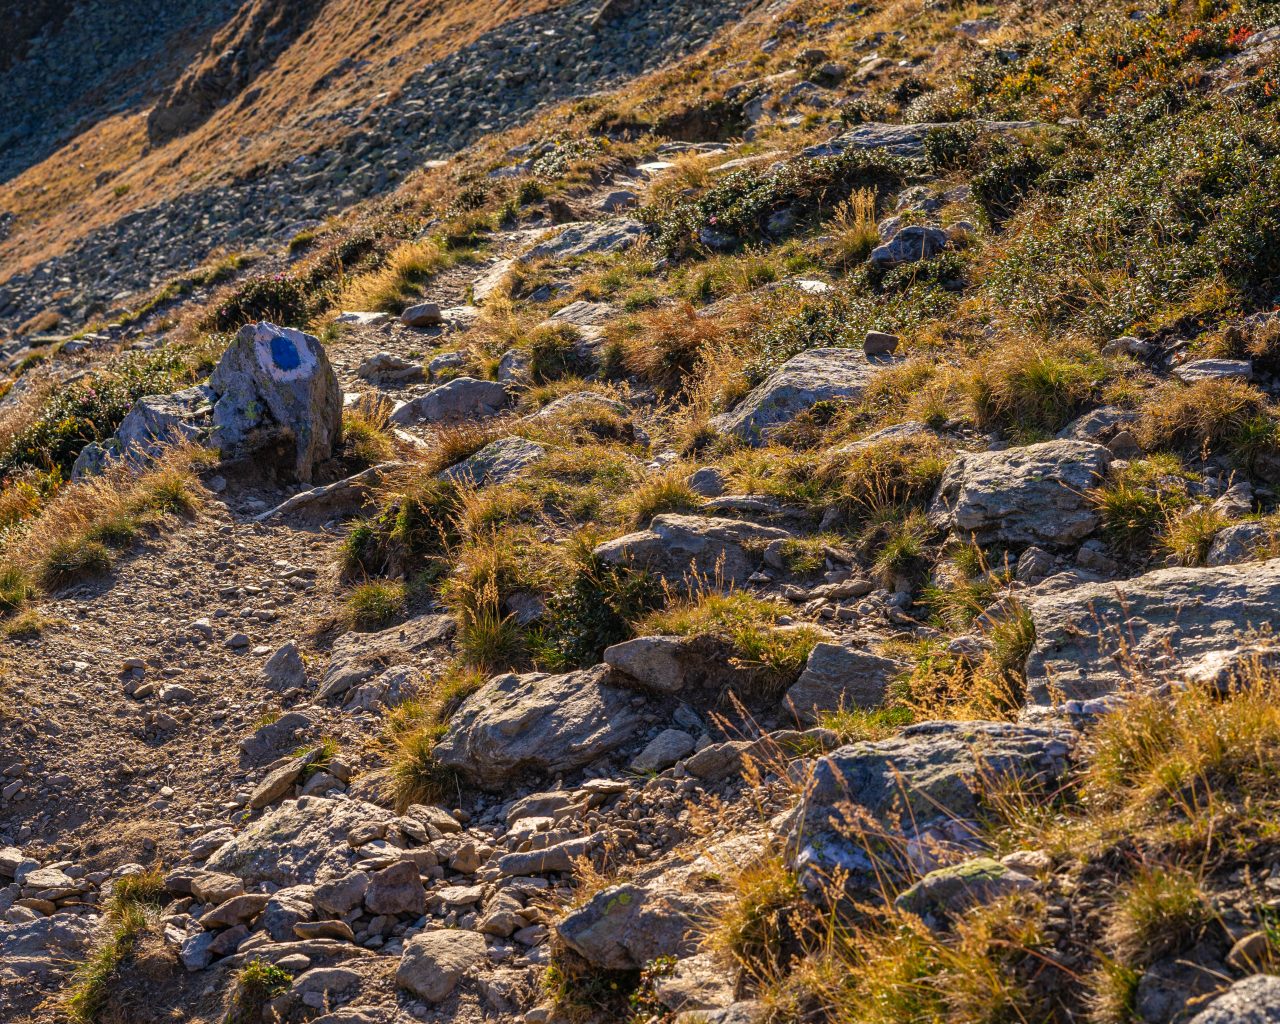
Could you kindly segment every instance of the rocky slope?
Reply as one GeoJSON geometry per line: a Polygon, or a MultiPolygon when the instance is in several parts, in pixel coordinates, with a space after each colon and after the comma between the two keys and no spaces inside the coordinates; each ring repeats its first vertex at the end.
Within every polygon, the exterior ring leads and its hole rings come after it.
{"type": "MultiPolygon", "coordinates": [[[[557,6],[506,22],[431,66],[351,124],[353,144],[147,208],[7,286],[12,319],[58,313],[4,344],[0,449],[0,1018],[26,1022],[728,1022],[1077,1021],[1218,1024],[1276,1019],[1280,693],[1271,618],[1280,590],[1276,503],[1280,482],[1277,21],[1268,4],[951,6],[913,2],[708,5],[637,2],[557,6]],[[235,236],[254,251],[206,263],[213,241],[235,236]]],[[[254,67],[311,44],[324,20],[283,24],[256,1],[226,31],[264,48],[222,64],[211,53],[169,84],[156,129],[188,143],[222,115],[200,97],[252,87],[254,67]]]]}

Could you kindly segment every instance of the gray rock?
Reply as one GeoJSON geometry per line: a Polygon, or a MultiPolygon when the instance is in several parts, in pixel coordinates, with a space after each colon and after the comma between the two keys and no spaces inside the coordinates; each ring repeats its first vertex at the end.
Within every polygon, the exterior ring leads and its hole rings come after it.
{"type": "Polygon", "coordinates": [[[203,903],[219,904],[243,893],[245,889],[242,880],[231,874],[204,870],[194,872],[190,879],[190,892],[203,903]]]}
{"type": "Polygon", "coordinates": [[[400,316],[401,322],[407,326],[414,327],[427,327],[438,326],[444,323],[444,318],[438,304],[434,302],[424,302],[406,308],[400,316]]]}
{"type": "Polygon", "coordinates": [[[458,929],[440,929],[419,933],[407,943],[396,973],[396,984],[430,1003],[439,1003],[447,998],[466,974],[486,961],[486,945],[484,937],[480,933],[458,929]]]}
{"type": "Polygon", "coordinates": [[[23,922],[7,921],[0,925],[0,989],[13,993],[27,991],[36,984],[43,985],[82,959],[92,947],[100,922],[96,915],[59,913],[48,917],[39,917],[23,922]]]}
{"type": "Polygon", "coordinates": [[[502,384],[494,381],[483,381],[468,377],[459,377],[431,389],[425,394],[413,399],[398,407],[390,416],[390,422],[400,426],[428,423],[453,423],[496,415],[507,403],[507,394],[502,384]]]}
{"type": "Polygon", "coordinates": [[[651,572],[674,582],[687,581],[692,575],[707,580],[716,580],[728,585],[745,583],[759,563],[759,556],[749,549],[761,548],[770,541],[790,538],[791,534],[784,530],[732,519],[666,514],[654,517],[648,528],[599,545],[592,554],[606,564],[622,565],[651,572]]]}
{"type": "Polygon", "coordinates": [[[596,894],[586,905],[570,913],[555,926],[556,933],[564,943],[596,967],[609,970],[635,969],[660,956],[686,957],[696,952],[700,933],[699,922],[704,921],[712,901],[702,895],[685,892],[675,887],[656,882],[645,886],[629,883],[609,887],[596,894]]]}
{"type": "Polygon", "coordinates": [[[1253,375],[1252,360],[1220,359],[1210,358],[1190,361],[1173,368],[1172,373],[1185,383],[1192,384],[1203,380],[1220,379],[1228,379],[1251,380],[1253,375]]]}
{"type": "Polygon", "coordinates": [[[732,411],[713,417],[710,425],[720,432],[736,436],[754,445],[762,444],[770,430],[790,421],[819,402],[837,400],[856,401],[882,367],[855,349],[811,349],[792,357],[750,393],[732,411]]]}
{"type": "Polygon", "coordinates": [[[289,711],[276,720],[260,727],[251,734],[240,741],[239,747],[246,756],[254,761],[263,760],[269,755],[278,755],[281,751],[298,746],[297,739],[300,733],[310,729],[316,724],[313,711],[309,709],[304,711],[289,711]]]}
{"type": "Polygon", "coordinates": [[[938,228],[919,225],[907,225],[897,232],[891,238],[872,250],[869,259],[872,264],[883,269],[888,269],[907,263],[930,259],[938,255],[946,246],[948,239],[946,232],[938,228]]]}
{"type": "Polygon", "coordinates": [[[803,672],[787,692],[784,701],[802,723],[810,724],[817,721],[821,714],[846,709],[872,709],[882,705],[886,688],[903,667],[897,662],[844,644],[834,643],[818,643],[810,654],[803,672]]]}
{"type": "Polygon", "coordinates": [[[278,648],[263,665],[262,676],[267,685],[276,690],[287,690],[305,686],[307,682],[306,669],[297,645],[291,641],[278,648]]]}
{"type": "MultiPolygon", "coordinates": [[[[854,150],[871,151],[882,151],[890,155],[908,158],[922,158],[925,154],[924,145],[927,134],[934,129],[951,130],[955,125],[932,123],[902,124],[868,123],[857,126],[827,142],[804,150],[801,155],[808,157],[831,156],[854,150]]],[[[1009,122],[975,120],[965,122],[981,131],[1001,132],[1034,127],[1035,122],[1009,122]]]]}
{"type": "Polygon", "coordinates": [[[312,902],[313,888],[307,884],[280,889],[273,893],[264,907],[258,926],[275,942],[289,941],[297,935],[296,929],[299,924],[310,921],[315,915],[312,902]]]}
{"type": "Polygon", "coordinates": [[[511,271],[515,264],[515,260],[500,260],[473,280],[472,293],[474,300],[477,304],[482,304],[504,285],[511,271]]]}
{"type": "Polygon", "coordinates": [[[619,219],[568,225],[552,238],[533,247],[520,257],[521,262],[539,259],[565,260],[593,253],[611,253],[623,251],[635,245],[645,237],[644,225],[635,220],[624,218],[619,219]]]}
{"type": "Polygon", "coordinates": [[[632,414],[630,409],[623,403],[606,395],[590,391],[577,391],[564,395],[548,404],[527,418],[532,421],[541,420],[550,420],[568,414],[606,411],[627,420],[632,414]]]}
{"type": "Polygon", "coordinates": [[[252,921],[259,916],[271,898],[267,893],[243,893],[230,898],[204,913],[199,919],[201,926],[208,930],[231,927],[240,923],[252,921]]]}
{"type": "Polygon", "coordinates": [[[1280,1024],[1280,977],[1269,975],[1253,975],[1236,982],[1215,998],[1191,1020],[1190,1024],[1280,1024]]]}
{"type": "Polygon", "coordinates": [[[1051,785],[1065,773],[1074,735],[1069,730],[991,722],[948,722],[919,723],[886,740],[849,744],[815,760],[800,805],[784,823],[794,864],[811,877],[830,877],[833,870],[847,871],[852,879],[872,879],[883,865],[873,862],[848,824],[849,807],[862,810],[883,827],[899,829],[910,838],[936,833],[944,838],[968,835],[964,822],[977,816],[984,791],[992,785],[1015,781],[1030,785],[1051,785]]]}
{"type": "Polygon", "coordinates": [[[179,948],[179,957],[186,970],[190,972],[200,971],[208,967],[213,957],[212,946],[217,936],[213,931],[202,931],[189,936],[181,944],[179,948]]]}
{"type": "Polygon", "coordinates": [[[236,874],[249,886],[268,881],[278,886],[290,886],[328,881],[349,874],[356,855],[346,839],[354,830],[375,830],[379,835],[393,816],[391,811],[358,800],[302,797],[296,801],[270,810],[217,850],[209,859],[206,866],[210,870],[236,874]]]}
{"type": "Polygon", "coordinates": [[[416,865],[407,861],[401,861],[371,875],[364,897],[364,904],[370,913],[383,915],[404,914],[422,915],[425,911],[425,893],[416,865]]]}
{"type": "Polygon", "coordinates": [[[214,404],[218,396],[208,385],[197,385],[172,394],[141,397],[135,402],[117,430],[118,445],[115,449],[137,466],[158,455],[164,446],[180,441],[206,442],[211,429],[214,404]]]}
{"type": "Polygon", "coordinates": [[[648,636],[636,638],[605,648],[602,658],[604,662],[635,680],[649,690],[660,693],[676,693],[682,688],[689,672],[686,641],[681,637],[648,636]]]}
{"type": "Polygon", "coordinates": [[[917,915],[933,928],[945,927],[960,914],[976,906],[985,905],[1012,894],[1034,889],[1035,881],[989,858],[976,858],[930,872],[895,899],[895,907],[917,915]]]}
{"type": "Polygon", "coordinates": [[[725,489],[725,482],[724,477],[720,470],[714,467],[702,467],[689,475],[686,479],[685,483],[693,492],[701,496],[711,498],[717,497],[723,494],[725,489]]]}
{"type": "Polygon", "coordinates": [[[464,702],[451,718],[448,729],[434,751],[441,763],[462,773],[468,780],[487,789],[498,790],[527,778],[529,774],[554,774],[582,768],[630,741],[642,723],[633,705],[634,693],[606,684],[607,672],[599,668],[560,675],[510,674],[495,677],[464,702]]]}
{"type": "Polygon", "coordinates": [[[251,809],[260,809],[283,798],[289,791],[302,773],[319,755],[319,748],[314,748],[298,756],[290,759],[270,772],[253,791],[248,801],[251,809]]]}
{"type": "Polygon", "coordinates": [[[676,729],[666,729],[653,738],[633,759],[630,765],[631,770],[640,773],[658,772],[670,767],[693,752],[694,748],[694,738],[687,732],[676,729]]]}
{"type": "Polygon", "coordinates": [[[863,344],[863,351],[868,357],[892,355],[896,350],[900,342],[899,336],[892,334],[873,330],[866,333],[863,344]]]}
{"type": "Polygon", "coordinates": [[[378,352],[362,361],[355,372],[362,379],[375,383],[408,383],[420,381],[425,377],[425,372],[420,362],[408,359],[389,352],[378,352]]]}
{"type": "Polygon", "coordinates": [[[1276,540],[1276,532],[1262,523],[1253,521],[1229,525],[1215,535],[1206,558],[1207,566],[1222,566],[1254,560],[1264,553],[1269,553],[1276,540]]]}
{"type": "Polygon", "coordinates": [[[422,615],[397,626],[370,633],[350,632],[342,635],[334,642],[329,663],[316,694],[318,701],[340,696],[353,687],[380,675],[394,665],[414,663],[420,656],[449,639],[456,627],[452,617],[440,615],[422,615]]]}
{"type": "Polygon", "coordinates": [[[315,466],[329,458],[341,435],[341,393],[335,373],[319,340],[297,330],[262,323],[244,326],[222,357],[209,380],[209,386],[218,397],[213,406],[210,440],[226,458],[250,455],[285,438],[293,442],[295,456],[293,469],[299,481],[310,482],[315,466]]]}
{"type": "Polygon", "coordinates": [[[321,967],[308,970],[294,978],[288,993],[289,999],[307,1008],[329,1010],[349,1001],[359,994],[364,978],[357,970],[340,967],[321,967]]]}
{"type": "Polygon", "coordinates": [[[946,469],[929,512],[930,523],[939,529],[949,529],[963,537],[973,537],[979,544],[1002,543],[1017,546],[1061,547],[1079,542],[1099,526],[1099,516],[1084,492],[1097,484],[1113,459],[1110,452],[1102,446],[1083,441],[1056,440],[1009,450],[961,455],[946,469]]]}
{"type": "Polygon", "coordinates": [[[501,484],[515,478],[530,466],[544,458],[547,453],[546,447],[538,442],[515,436],[495,440],[462,461],[446,469],[439,474],[441,478],[478,485],[501,484]]]}
{"type": "Polygon", "coordinates": [[[595,837],[588,836],[571,839],[540,849],[536,849],[506,854],[498,858],[496,867],[499,874],[505,876],[526,876],[552,872],[567,873],[572,872],[578,859],[588,854],[596,844],[595,837]]]}
{"type": "Polygon", "coordinates": [[[1270,621],[1280,597],[1280,559],[1221,567],[1163,569],[1124,581],[1088,583],[1053,593],[1029,596],[1024,603],[1035,625],[1036,643],[1027,663],[1028,693],[1033,702],[1048,703],[1056,696],[1085,700],[1108,694],[1136,680],[1162,679],[1208,653],[1234,646],[1233,634],[1270,621]]]}

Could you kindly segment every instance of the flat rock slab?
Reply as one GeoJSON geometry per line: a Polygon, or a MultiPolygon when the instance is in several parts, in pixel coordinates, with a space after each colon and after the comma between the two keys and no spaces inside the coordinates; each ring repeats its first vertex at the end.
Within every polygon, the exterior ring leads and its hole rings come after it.
{"type": "Polygon", "coordinates": [[[630,741],[641,725],[641,717],[634,705],[636,693],[606,684],[607,669],[599,668],[560,675],[530,674],[497,676],[465,700],[450,720],[449,728],[434,751],[443,765],[459,771],[475,784],[494,791],[527,781],[529,774],[555,774],[584,767],[630,741]]]}
{"type": "Polygon", "coordinates": [[[1023,601],[1035,624],[1036,644],[1027,662],[1028,695],[1034,703],[1049,704],[1060,698],[1086,700],[1108,694],[1136,680],[1158,680],[1207,654],[1233,646],[1233,635],[1273,621],[1280,596],[1280,558],[1266,561],[1207,568],[1177,568],[1160,570],[1125,581],[1085,584],[1055,593],[1031,594],[1023,601]]]}
{"type": "Polygon", "coordinates": [[[1007,450],[964,454],[954,460],[943,475],[929,511],[930,524],[984,544],[1001,543],[1016,546],[1034,545],[1060,547],[1078,543],[1099,527],[1099,515],[1085,493],[1100,482],[1113,457],[1107,448],[1087,441],[1057,440],[1007,450]]]}
{"type": "Polygon", "coordinates": [[[1255,975],[1236,982],[1229,988],[1210,1002],[1191,1020],[1190,1024],[1280,1024],[1280,977],[1268,975],[1255,975]]]}
{"type": "Polygon", "coordinates": [[[740,438],[754,445],[765,443],[769,431],[790,421],[819,402],[837,400],[857,401],[874,378],[888,363],[884,361],[871,362],[859,349],[811,349],[792,357],[743,399],[735,409],[712,418],[711,424],[714,429],[740,438]]]}

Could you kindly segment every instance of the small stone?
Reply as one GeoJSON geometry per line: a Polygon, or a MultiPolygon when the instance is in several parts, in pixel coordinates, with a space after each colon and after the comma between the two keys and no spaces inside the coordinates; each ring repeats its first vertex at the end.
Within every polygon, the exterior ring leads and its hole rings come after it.
{"type": "Polygon", "coordinates": [[[425,327],[443,325],[444,319],[438,304],[433,302],[424,302],[405,309],[401,315],[401,320],[406,326],[417,327],[425,327]]]}

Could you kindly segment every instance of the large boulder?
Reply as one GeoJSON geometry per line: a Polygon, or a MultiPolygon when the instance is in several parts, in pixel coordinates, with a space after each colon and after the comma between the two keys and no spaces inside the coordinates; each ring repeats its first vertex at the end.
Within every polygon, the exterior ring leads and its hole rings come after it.
{"type": "Polygon", "coordinates": [[[418,424],[453,423],[496,415],[506,404],[507,396],[504,386],[496,381],[484,381],[469,377],[459,377],[438,386],[400,406],[390,415],[390,422],[402,426],[418,424]]]}
{"type": "Polygon", "coordinates": [[[837,400],[857,400],[883,365],[870,361],[860,350],[825,348],[802,352],[790,359],[745,397],[735,409],[712,418],[711,425],[718,431],[736,436],[754,445],[762,444],[770,430],[790,421],[819,402],[837,400]]]}
{"type": "Polygon", "coordinates": [[[917,724],[886,740],[849,744],[815,760],[799,805],[784,823],[794,863],[810,879],[830,876],[835,869],[849,872],[852,878],[874,878],[878,866],[867,853],[883,829],[900,832],[917,844],[908,850],[928,865],[926,848],[933,842],[965,842],[973,838],[970,823],[978,814],[985,792],[1010,782],[1051,785],[1066,772],[1073,734],[1065,729],[1025,726],[1011,723],[942,721],[917,724]],[[850,824],[850,814],[868,821],[870,838],[864,841],[850,824]]]}
{"type": "Polygon", "coordinates": [[[205,865],[208,870],[236,875],[249,887],[267,881],[280,887],[329,881],[349,874],[357,857],[348,836],[382,831],[394,816],[390,811],[358,800],[303,797],[270,810],[214,853],[205,865]]]}
{"type": "Polygon", "coordinates": [[[1220,567],[1163,569],[1124,581],[1082,584],[1065,590],[1027,596],[1025,606],[1035,624],[1036,642],[1026,666],[1029,698],[1037,703],[1050,703],[1057,697],[1084,700],[1106,695],[1134,681],[1151,680],[1176,672],[1206,655],[1234,646],[1233,635],[1271,621],[1280,596],[1280,558],[1220,567]]]}
{"type": "Polygon", "coordinates": [[[692,575],[729,584],[743,584],[761,561],[754,552],[774,540],[788,539],[791,535],[780,529],[732,519],[671,514],[655,516],[648,529],[605,542],[593,550],[594,557],[607,564],[619,565],[654,573],[674,582],[683,581],[692,575]]]}
{"type": "Polygon", "coordinates": [[[303,332],[264,323],[243,326],[210,377],[209,388],[218,396],[213,406],[210,439],[226,458],[247,455],[283,440],[293,440],[295,455],[293,470],[299,481],[310,482],[315,466],[329,457],[341,436],[342,400],[337,378],[318,339],[303,332]]]}
{"type": "Polygon", "coordinates": [[[436,757],[447,767],[454,768],[475,784],[494,791],[524,780],[531,774],[555,774],[582,768],[631,741],[642,725],[635,693],[607,684],[608,668],[601,667],[554,676],[540,673],[497,675],[462,703],[451,719],[448,731],[436,746],[436,757]]]}
{"type": "Polygon", "coordinates": [[[1100,525],[1098,514],[1085,492],[1098,483],[1113,459],[1109,449],[1087,441],[1056,440],[1008,450],[965,454],[955,459],[944,473],[928,515],[933,526],[985,543],[1062,547],[1080,542],[1100,525]]]}

